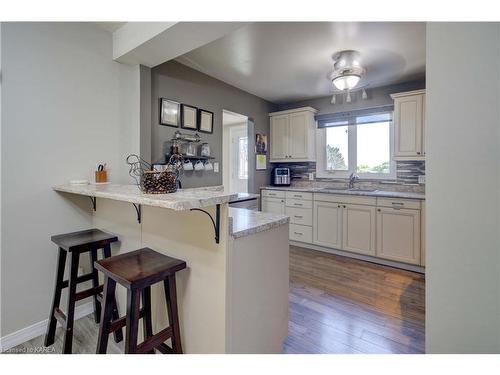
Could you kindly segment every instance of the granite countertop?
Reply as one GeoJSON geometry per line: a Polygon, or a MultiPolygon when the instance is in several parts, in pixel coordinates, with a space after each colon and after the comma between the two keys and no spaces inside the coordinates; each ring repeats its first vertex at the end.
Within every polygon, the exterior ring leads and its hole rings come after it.
{"type": "Polygon", "coordinates": [[[230,200],[230,203],[240,202],[241,201],[252,200],[260,198],[260,196],[259,194],[249,193],[235,193],[236,195],[236,197],[230,200]]]}
{"type": "Polygon", "coordinates": [[[344,195],[367,196],[387,198],[415,199],[420,200],[425,200],[425,194],[421,193],[409,192],[401,192],[380,190],[368,191],[361,191],[341,189],[327,188],[288,187],[272,186],[265,186],[260,189],[273,190],[290,191],[305,192],[318,193],[335,194],[344,195]]]}
{"type": "Polygon", "coordinates": [[[177,192],[168,194],[143,194],[136,185],[131,185],[109,184],[104,185],[89,184],[85,185],[67,184],[52,187],[55,191],[115,200],[150,206],[165,208],[177,211],[188,210],[192,208],[199,208],[226,203],[237,197],[237,193],[229,193],[225,191],[222,186],[198,188],[186,189],[179,189],[177,192]]]}
{"type": "Polygon", "coordinates": [[[257,233],[271,229],[285,224],[289,222],[289,217],[281,214],[269,213],[259,211],[255,211],[242,208],[237,208],[229,207],[228,216],[232,219],[232,224],[229,228],[229,235],[235,238],[245,237],[257,233]]]}

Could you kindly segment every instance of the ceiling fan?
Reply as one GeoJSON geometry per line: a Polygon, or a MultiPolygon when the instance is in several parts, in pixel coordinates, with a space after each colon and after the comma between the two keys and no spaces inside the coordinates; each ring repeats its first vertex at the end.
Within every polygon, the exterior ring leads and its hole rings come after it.
{"type": "Polygon", "coordinates": [[[333,85],[338,92],[333,94],[331,101],[334,105],[336,101],[336,95],[346,93],[346,102],[351,102],[351,97],[350,93],[355,89],[358,90],[362,89],[362,99],[367,99],[367,94],[365,90],[366,85],[362,86],[357,86],[366,71],[361,64],[360,54],[358,51],[350,50],[343,50],[345,51],[340,51],[334,54],[332,58],[334,62],[334,71],[329,75],[333,85]]]}

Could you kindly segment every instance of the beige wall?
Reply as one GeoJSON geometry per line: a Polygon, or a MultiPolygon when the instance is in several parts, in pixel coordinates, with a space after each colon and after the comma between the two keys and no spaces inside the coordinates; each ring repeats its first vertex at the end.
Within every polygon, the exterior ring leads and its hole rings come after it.
{"type": "Polygon", "coordinates": [[[426,279],[426,352],[431,353],[500,353],[500,238],[499,234],[500,182],[500,139],[499,94],[500,40],[498,23],[429,23],[427,27],[427,132],[426,136],[427,162],[426,206],[427,210],[426,279]]]}
{"type": "Polygon", "coordinates": [[[1,151],[2,211],[1,298],[2,302],[1,323],[3,336],[43,320],[47,318],[52,294],[56,261],[56,247],[50,242],[50,235],[83,229],[92,226],[89,199],[84,197],[71,201],[52,191],[51,186],[77,178],[89,178],[96,161],[108,162],[111,180],[115,182],[129,182],[125,160],[126,154],[139,151],[139,67],[132,67],[113,62],[111,35],[92,24],[72,23],[3,23],[1,32],[2,64],[2,147],[1,151]]]}

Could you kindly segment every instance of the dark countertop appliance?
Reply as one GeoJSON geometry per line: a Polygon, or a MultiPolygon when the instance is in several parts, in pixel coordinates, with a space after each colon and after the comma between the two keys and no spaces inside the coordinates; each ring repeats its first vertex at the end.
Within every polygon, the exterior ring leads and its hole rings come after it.
{"type": "Polygon", "coordinates": [[[275,167],[272,172],[272,179],[271,184],[274,186],[290,186],[291,177],[290,174],[290,170],[289,168],[281,167],[275,167]]]}

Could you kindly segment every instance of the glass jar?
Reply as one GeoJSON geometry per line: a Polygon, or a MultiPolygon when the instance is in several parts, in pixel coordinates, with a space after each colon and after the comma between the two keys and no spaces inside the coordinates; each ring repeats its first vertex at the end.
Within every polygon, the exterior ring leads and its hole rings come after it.
{"type": "Polygon", "coordinates": [[[189,141],[186,145],[185,152],[186,156],[196,156],[196,148],[194,143],[190,142],[189,141]]]}
{"type": "Polygon", "coordinates": [[[205,157],[209,157],[211,153],[210,149],[210,145],[207,143],[203,143],[201,146],[200,155],[205,157]]]}

